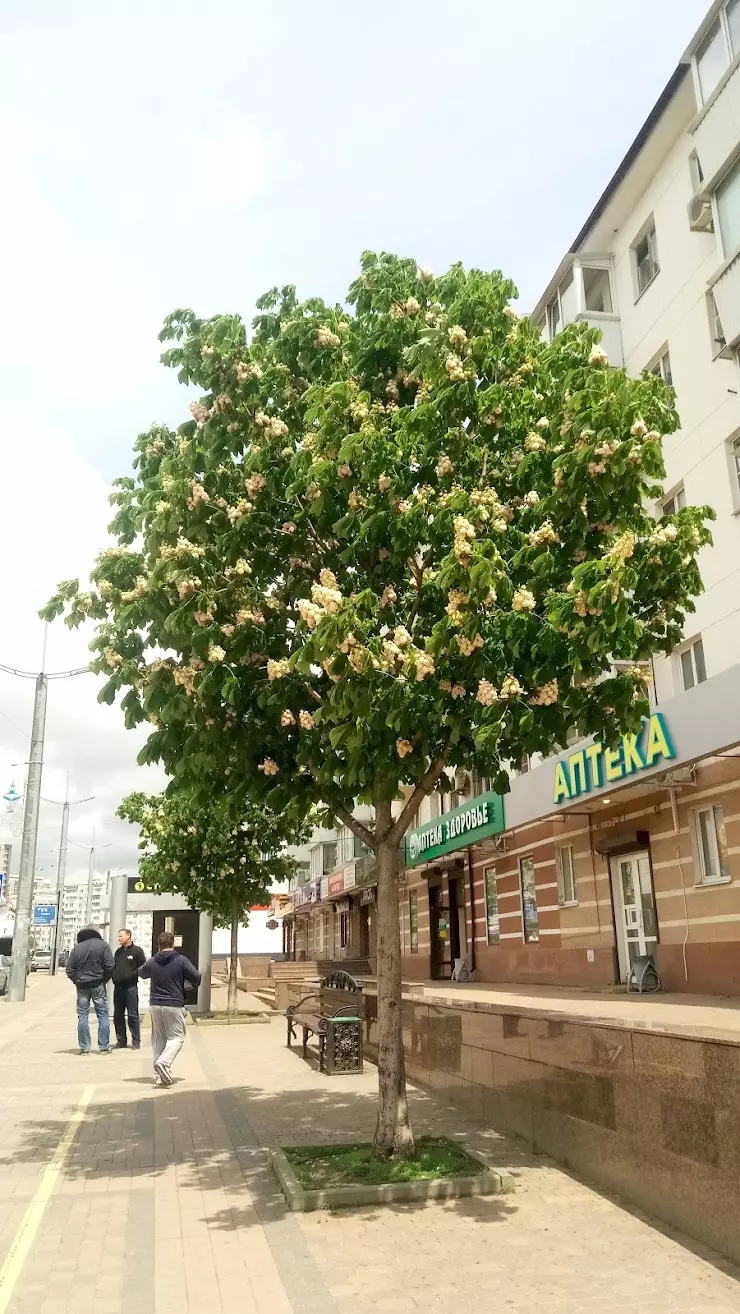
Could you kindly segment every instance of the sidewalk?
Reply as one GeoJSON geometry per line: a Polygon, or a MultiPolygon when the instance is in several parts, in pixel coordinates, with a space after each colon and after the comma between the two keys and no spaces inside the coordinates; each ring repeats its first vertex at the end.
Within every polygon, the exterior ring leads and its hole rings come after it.
{"type": "Polygon", "coordinates": [[[36,1211],[29,1249],[9,1298],[0,1278],[0,1314],[281,1314],[446,1314],[450,1311],[552,1314],[621,1314],[640,1305],[655,1314],[734,1314],[740,1309],[740,1274],[609,1200],[423,1092],[411,1092],[416,1131],[466,1131],[472,1145],[483,1145],[516,1176],[514,1196],[302,1215],[288,1215],[265,1160],[265,1145],[370,1137],[374,1121],[376,1072],[369,1064],[361,1077],[326,1079],[286,1048],[282,1018],[265,1025],[191,1027],[171,1091],[153,1089],[146,1051],[81,1058],[75,1051],[73,996],[66,980],[37,980],[23,1006],[0,1005],[0,1165],[3,1207],[0,1213],[0,1262],[7,1274],[22,1217],[54,1168],[49,1164],[87,1087],[93,1087],[81,1126],[44,1210],[36,1211]]]}

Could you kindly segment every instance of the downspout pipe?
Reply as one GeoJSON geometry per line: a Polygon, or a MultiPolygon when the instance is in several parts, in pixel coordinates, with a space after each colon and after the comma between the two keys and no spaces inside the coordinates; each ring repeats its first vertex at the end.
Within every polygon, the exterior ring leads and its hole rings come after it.
{"type": "Polygon", "coordinates": [[[474,886],[474,877],[472,855],[472,846],[467,846],[467,856],[469,883],[469,890],[471,917],[471,945],[470,954],[471,962],[470,964],[472,973],[476,970],[476,912],[474,886]]]}

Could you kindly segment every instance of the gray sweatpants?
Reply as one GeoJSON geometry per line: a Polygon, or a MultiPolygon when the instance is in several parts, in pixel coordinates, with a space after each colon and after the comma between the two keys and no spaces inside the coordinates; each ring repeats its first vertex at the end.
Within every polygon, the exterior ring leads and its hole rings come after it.
{"type": "Polygon", "coordinates": [[[152,1030],[153,1063],[160,1062],[169,1069],[182,1048],[186,1035],[186,1011],[177,1007],[151,1005],[150,1009],[152,1030]]]}

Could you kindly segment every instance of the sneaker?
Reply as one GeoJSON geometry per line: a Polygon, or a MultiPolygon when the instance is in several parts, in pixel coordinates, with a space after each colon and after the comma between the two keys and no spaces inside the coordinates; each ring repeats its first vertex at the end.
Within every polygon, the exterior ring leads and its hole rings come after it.
{"type": "Polygon", "coordinates": [[[81,1049],[79,1051],[80,1056],[81,1055],[89,1055],[90,1051],[91,1050],[81,1049]]]}
{"type": "Polygon", "coordinates": [[[135,1050],[139,1050],[141,1047],[140,1043],[136,1042],[138,1043],[132,1043],[132,1044],[131,1048],[135,1050]]]}
{"type": "Polygon", "coordinates": [[[170,1071],[168,1067],[159,1061],[154,1064],[155,1074],[160,1078],[162,1085],[170,1087],[173,1083],[173,1079],[170,1071]]]}
{"type": "Polygon", "coordinates": [[[161,1079],[159,1075],[155,1075],[154,1080],[154,1087],[161,1087],[163,1084],[161,1079]]]}
{"type": "Polygon", "coordinates": [[[127,1043],[118,1041],[113,1048],[118,1049],[123,1049],[127,1048],[127,1043]]]}
{"type": "Polygon", "coordinates": [[[100,1054],[111,1054],[112,1052],[111,1047],[106,1047],[108,1048],[100,1048],[99,1051],[100,1054]]]}

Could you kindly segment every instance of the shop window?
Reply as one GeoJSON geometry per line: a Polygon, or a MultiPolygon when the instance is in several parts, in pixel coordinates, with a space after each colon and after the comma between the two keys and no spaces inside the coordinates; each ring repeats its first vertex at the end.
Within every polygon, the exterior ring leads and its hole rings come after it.
{"type": "Polygon", "coordinates": [[[485,870],[484,878],[485,883],[486,918],[487,924],[487,941],[489,945],[500,943],[500,930],[497,885],[497,873],[495,867],[490,867],[485,870]]]}
{"type": "Polygon", "coordinates": [[[679,653],[683,690],[689,690],[697,684],[706,681],[707,677],[702,638],[697,638],[679,653]]]}
{"type": "Polygon", "coordinates": [[[557,867],[558,901],[560,905],[569,905],[577,902],[574,868],[573,850],[572,846],[564,846],[557,849],[556,859],[557,867]]]}
{"type": "Polygon", "coordinates": [[[523,926],[524,939],[526,943],[539,943],[539,928],[536,898],[536,887],[534,861],[531,856],[520,858],[520,874],[523,926]]]}
{"type": "Polygon", "coordinates": [[[349,946],[350,916],[349,911],[342,911],[339,915],[339,933],[340,946],[343,950],[349,946]]]}
{"type": "Polygon", "coordinates": [[[723,810],[720,804],[695,810],[692,818],[695,855],[698,861],[698,882],[708,884],[730,880],[730,875],[725,822],[723,810]]]}
{"type": "Polygon", "coordinates": [[[419,928],[418,905],[418,893],[413,889],[408,895],[409,913],[410,945],[410,950],[411,954],[418,953],[419,947],[419,928]]]}

